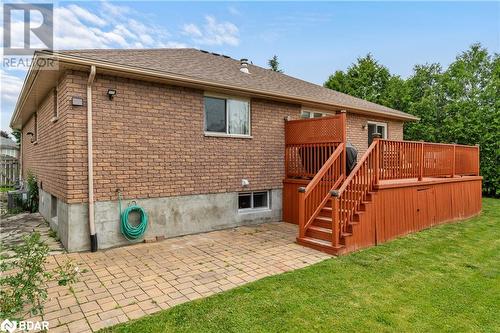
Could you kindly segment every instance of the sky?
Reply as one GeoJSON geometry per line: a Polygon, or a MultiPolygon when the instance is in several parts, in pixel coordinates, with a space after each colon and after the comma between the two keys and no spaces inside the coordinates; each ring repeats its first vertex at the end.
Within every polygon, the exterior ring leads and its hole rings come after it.
{"type": "MultiPolygon", "coordinates": [[[[445,67],[451,63],[459,53],[464,51],[473,43],[479,42],[492,53],[500,53],[500,2],[435,2],[431,1],[417,2],[235,2],[202,2],[132,1],[60,1],[54,3],[54,48],[59,49],[191,47],[229,55],[234,59],[247,58],[258,66],[267,67],[267,60],[274,55],[278,56],[280,64],[286,74],[321,85],[337,70],[345,70],[359,57],[370,53],[393,73],[405,77],[411,76],[413,65],[438,62],[445,67]]],[[[1,129],[9,131],[9,124],[27,68],[13,69],[1,64],[1,129]]]]}

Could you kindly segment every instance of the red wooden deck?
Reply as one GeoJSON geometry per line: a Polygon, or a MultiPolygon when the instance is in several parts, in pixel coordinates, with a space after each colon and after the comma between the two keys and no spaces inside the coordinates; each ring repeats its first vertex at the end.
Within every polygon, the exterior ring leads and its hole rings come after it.
{"type": "Polygon", "coordinates": [[[286,177],[283,182],[283,221],[299,224],[298,243],[332,254],[340,254],[382,243],[396,237],[421,230],[438,224],[468,218],[481,212],[481,185],[482,179],[479,175],[479,147],[418,142],[382,140],[376,139],[358,162],[355,168],[348,176],[345,172],[345,115],[309,120],[291,121],[286,123],[286,177]],[[328,128],[337,127],[336,131],[328,128]]]}

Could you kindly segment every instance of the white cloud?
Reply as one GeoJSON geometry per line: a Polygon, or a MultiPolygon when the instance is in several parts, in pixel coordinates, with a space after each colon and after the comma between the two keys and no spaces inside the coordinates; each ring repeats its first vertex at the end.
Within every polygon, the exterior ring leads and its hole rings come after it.
{"type": "Polygon", "coordinates": [[[70,5],[66,8],[69,10],[80,19],[94,25],[101,26],[101,27],[106,25],[106,21],[94,14],[83,8],[76,5],[70,5]]]}
{"type": "Polygon", "coordinates": [[[23,79],[20,77],[12,74],[5,70],[6,69],[0,68],[0,75],[2,83],[1,94],[1,98],[3,103],[14,103],[17,101],[18,95],[22,87],[23,83],[23,79]]]}
{"type": "Polygon", "coordinates": [[[93,13],[77,4],[73,4],[55,8],[54,13],[54,33],[55,37],[54,41],[55,49],[77,49],[100,48],[150,48],[165,47],[168,45],[186,46],[184,44],[170,40],[170,35],[166,29],[147,22],[141,22],[144,18],[142,14],[134,11],[128,7],[115,5],[107,2],[101,2],[101,7],[99,12],[93,13]]]}
{"type": "Polygon", "coordinates": [[[183,26],[183,34],[191,37],[194,42],[206,45],[221,45],[225,44],[233,46],[237,46],[239,43],[239,30],[235,24],[228,22],[218,22],[214,16],[205,16],[205,23],[201,29],[197,25],[192,23],[183,26]]]}
{"type": "Polygon", "coordinates": [[[228,9],[229,13],[236,16],[241,16],[242,14],[237,8],[233,6],[229,6],[228,9]]]}
{"type": "Polygon", "coordinates": [[[199,28],[194,24],[185,24],[183,28],[183,33],[186,35],[196,37],[201,37],[202,35],[202,34],[199,28]]]}

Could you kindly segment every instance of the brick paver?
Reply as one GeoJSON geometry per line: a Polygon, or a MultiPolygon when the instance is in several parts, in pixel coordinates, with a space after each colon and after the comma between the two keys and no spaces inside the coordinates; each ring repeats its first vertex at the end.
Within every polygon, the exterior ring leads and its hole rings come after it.
{"type": "Polygon", "coordinates": [[[50,285],[44,318],[49,321],[51,330],[65,332],[89,332],[137,318],[192,300],[230,289],[264,277],[304,267],[321,261],[331,256],[293,243],[297,233],[297,226],[285,223],[267,223],[256,226],[249,226],[169,239],[155,243],[145,243],[90,253],[57,254],[49,258],[49,263],[63,263],[69,259],[75,261],[81,269],[87,270],[73,287],[74,293],[69,292],[67,288],[59,286],[55,283],[50,285]]]}

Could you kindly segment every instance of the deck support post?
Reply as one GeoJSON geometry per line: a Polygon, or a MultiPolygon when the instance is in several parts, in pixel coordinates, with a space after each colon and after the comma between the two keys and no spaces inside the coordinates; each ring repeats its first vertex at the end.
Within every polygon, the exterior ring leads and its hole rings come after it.
{"type": "Polygon", "coordinates": [[[452,178],[454,178],[456,173],[456,144],[453,144],[453,150],[452,167],[452,178]]]}
{"type": "Polygon", "coordinates": [[[299,231],[299,238],[301,238],[305,237],[305,229],[304,231],[305,223],[305,187],[299,187],[298,192],[298,211],[299,231]]]}
{"type": "Polygon", "coordinates": [[[421,181],[423,180],[424,168],[424,142],[422,141],[420,145],[421,146],[420,153],[420,158],[419,165],[420,167],[418,180],[421,181]]]}
{"type": "Polygon", "coordinates": [[[477,169],[476,176],[479,176],[480,174],[480,148],[479,144],[474,145],[477,147],[477,169]]]}
{"type": "Polygon", "coordinates": [[[373,133],[372,137],[374,142],[376,142],[376,146],[374,151],[375,155],[374,166],[375,180],[375,184],[379,184],[380,174],[380,144],[379,140],[381,139],[381,134],[379,133],[373,133]]]}
{"type": "Polygon", "coordinates": [[[332,244],[334,248],[338,248],[340,244],[340,220],[339,216],[340,212],[339,207],[339,201],[338,192],[333,190],[332,197],[332,244]]]}
{"type": "Polygon", "coordinates": [[[346,157],[346,151],[347,135],[347,131],[346,127],[347,127],[346,121],[346,117],[347,113],[346,110],[341,110],[340,112],[342,128],[342,141],[344,144],[344,146],[342,154],[341,172],[344,177],[347,177],[346,164],[347,164],[346,157]]]}

